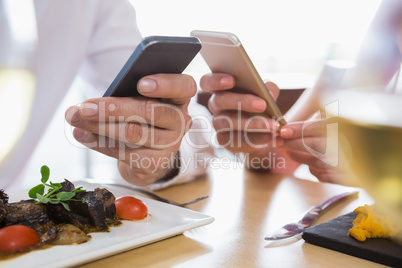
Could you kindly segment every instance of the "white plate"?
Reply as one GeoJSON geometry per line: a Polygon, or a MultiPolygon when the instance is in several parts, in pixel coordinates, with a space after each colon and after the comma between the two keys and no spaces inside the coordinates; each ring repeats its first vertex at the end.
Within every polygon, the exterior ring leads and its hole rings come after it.
{"type": "MultiPolygon", "coordinates": [[[[43,268],[48,267],[60,267],[73,266],[89,262],[138,247],[181,234],[187,230],[208,224],[214,221],[213,217],[188,209],[171,205],[143,197],[138,195],[133,191],[119,187],[108,186],[104,188],[108,188],[116,197],[131,195],[139,198],[145,202],[151,215],[148,220],[136,221],[124,221],[121,226],[110,228],[111,231],[107,233],[91,233],[92,238],[89,242],[77,245],[56,246],[43,250],[32,251],[19,257],[10,260],[0,261],[0,267],[39,267],[43,268]]],[[[26,189],[25,191],[12,192],[8,193],[10,197],[10,202],[13,202],[28,198],[26,189]]],[[[76,187],[81,186],[88,190],[96,188],[96,185],[83,183],[80,182],[76,187]]]]}

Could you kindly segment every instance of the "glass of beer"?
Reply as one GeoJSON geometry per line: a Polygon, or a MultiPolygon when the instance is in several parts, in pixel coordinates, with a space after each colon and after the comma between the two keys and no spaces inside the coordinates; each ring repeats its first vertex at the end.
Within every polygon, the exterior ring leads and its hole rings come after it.
{"type": "Polygon", "coordinates": [[[375,202],[374,206],[379,213],[390,217],[402,231],[402,95],[386,93],[377,88],[357,88],[336,90],[331,93],[331,101],[337,102],[339,123],[339,135],[340,155],[346,163],[343,167],[351,180],[356,182],[356,186],[363,188],[374,198],[375,202]]]}

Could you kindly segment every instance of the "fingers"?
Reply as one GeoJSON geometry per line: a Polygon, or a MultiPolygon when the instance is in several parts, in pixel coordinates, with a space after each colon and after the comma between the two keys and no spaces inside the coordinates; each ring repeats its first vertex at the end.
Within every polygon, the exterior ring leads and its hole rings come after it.
{"type": "Polygon", "coordinates": [[[341,174],[334,165],[334,159],[338,157],[337,153],[330,149],[331,145],[327,131],[327,125],[333,120],[322,120],[318,121],[310,121],[290,123],[282,127],[280,132],[280,136],[283,140],[283,148],[287,148],[291,158],[297,162],[308,165],[311,173],[319,179],[320,181],[334,183],[345,183],[345,181],[341,174]]]}
{"type": "Polygon", "coordinates": [[[327,147],[327,141],[325,137],[303,137],[305,138],[295,139],[286,139],[288,140],[283,139],[284,141],[284,148],[291,150],[311,153],[311,151],[314,151],[321,154],[325,154],[327,147]]]}
{"type": "MultiPolygon", "coordinates": [[[[276,121],[255,114],[263,113],[266,109],[266,101],[259,97],[252,94],[243,94],[227,91],[235,86],[235,80],[231,75],[215,73],[213,74],[208,74],[202,77],[200,83],[202,89],[213,94],[209,100],[208,107],[213,114],[213,125],[217,133],[217,139],[219,144],[232,152],[251,152],[262,151],[267,152],[274,146],[276,146],[276,137],[275,133],[276,127],[276,121]]],[[[274,83],[267,83],[267,86],[276,96],[279,90],[274,83]]]]}
{"type": "Polygon", "coordinates": [[[242,130],[248,132],[253,132],[274,133],[276,130],[276,121],[262,116],[257,115],[253,116],[246,113],[240,113],[236,111],[223,111],[223,112],[213,117],[213,125],[216,131],[233,131],[242,130]]]}
{"type": "Polygon", "coordinates": [[[159,179],[164,177],[170,170],[172,166],[173,159],[174,153],[164,156],[155,156],[153,152],[149,155],[147,151],[138,152],[130,155],[132,156],[129,162],[125,161],[118,161],[118,168],[121,175],[126,181],[132,184],[140,186],[145,186],[155,182],[159,179]]]}
{"type": "Polygon", "coordinates": [[[334,168],[333,167],[325,162],[325,159],[320,159],[313,155],[309,153],[296,151],[288,151],[289,154],[292,159],[300,163],[305,164],[312,168],[319,170],[331,170],[334,168]]]}
{"type": "Polygon", "coordinates": [[[228,92],[220,92],[215,94],[209,99],[208,108],[213,114],[217,114],[223,111],[227,110],[242,111],[252,113],[260,113],[265,111],[266,107],[266,102],[261,98],[251,94],[243,94],[235,93],[227,91],[228,92]]]}
{"type": "Polygon", "coordinates": [[[118,166],[122,176],[125,179],[129,182],[138,185],[147,185],[164,176],[170,169],[172,165],[174,157],[178,151],[179,145],[173,146],[164,150],[156,150],[142,146],[137,148],[115,140],[79,129],[75,128],[73,133],[74,137],[87,147],[94,150],[111,157],[118,159],[118,166]]]}
{"type": "MultiPolygon", "coordinates": [[[[147,125],[141,124],[123,122],[116,124],[110,124],[106,126],[91,126],[76,128],[74,133],[78,133],[78,129],[82,131],[103,137],[106,137],[125,144],[132,147],[145,147],[159,150],[167,148],[179,143],[186,132],[183,128],[182,132],[162,129],[152,128],[147,125]]],[[[90,143],[97,142],[96,136],[90,139],[89,136],[85,138],[75,135],[76,140],[82,143],[90,143]]]]}
{"type": "Polygon", "coordinates": [[[139,81],[138,87],[139,91],[144,97],[111,97],[92,99],[88,100],[79,106],[70,107],[65,114],[66,119],[74,128],[73,135],[77,141],[94,150],[118,160],[120,172],[125,179],[137,185],[144,185],[152,183],[161,177],[169,171],[173,159],[180,146],[182,138],[192,125],[192,121],[187,111],[188,104],[196,92],[196,83],[191,76],[179,74],[158,74],[145,77],[139,81]],[[141,165],[135,165],[136,161],[141,161],[141,165]]]}
{"type": "Polygon", "coordinates": [[[323,182],[340,184],[344,185],[348,185],[347,179],[346,181],[345,179],[345,175],[339,172],[340,171],[325,169],[318,169],[311,167],[309,167],[311,174],[315,176],[319,181],[323,182]]]}
{"type": "MultiPolygon", "coordinates": [[[[162,104],[155,100],[149,99],[123,98],[103,98],[90,100],[77,107],[71,107],[66,113],[66,120],[74,127],[101,137],[106,137],[118,142],[122,142],[131,146],[140,146],[157,149],[165,149],[176,144],[180,144],[182,138],[190,128],[192,123],[191,117],[185,113],[183,113],[172,105],[168,104],[162,104]],[[102,107],[113,107],[113,109],[98,109],[102,107]]],[[[95,142],[95,140],[87,141],[80,136],[75,138],[82,143],[95,142]]],[[[87,134],[87,138],[90,137],[95,138],[87,134]]]]}
{"type": "Polygon", "coordinates": [[[144,96],[154,98],[164,98],[171,99],[175,100],[174,103],[183,104],[196,94],[197,89],[197,85],[192,76],[184,74],[156,74],[154,75],[150,75],[140,79],[137,86],[140,93],[144,96]]]}
{"type": "MultiPolygon", "coordinates": [[[[267,105],[265,100],[257,96],[250,94],[245,94],[233,93],[229,91],[224,91],[235,87],[235,78],[229,75],[220,73],[206,74],[201,78],[200,83],[201,88],[205,91],[214,94],[210,100],[208,108],[213,112],[217,113],[223,110],[240,110],[252,113],[261,113],[265,111],[267,105]]],[[[266,82],[265,84],[272,97],[276,100],[279,95],[280,90],[276,84],[272,82],[266,82]]]]}
{"type": "Polygon", "coordinates": [[[235,80],[233,76],[227,74],[219,73],[211,73],[203,76],[200,80],[200,87],[205,91],[211,93],[213,93],[233,88],[235,85],[235,80]]]}
{"type": "Polygon", "coordinates": [[[312,149],[319,152],[325,153],[326,145],[326,124],[321,121],[305,121],[303,122],[299,122],[289,123],[283,126],[280,131],[280,136],[284,141],[284,145],[287,149],[298,151],[307,152],[312,149]]]}
{"type": "MultiPolygon", "coordinates": [[[[230,75],[222,73],[211,73],[203,76],[200,81],[200,85],[203,90],[210,93],[215,93],[230,89],[235,87],[236,82],[234,77],[230,75]]],[[[274,83],[270,81],[265,83],[265,84],[267,88],[274,100],[278,98],[280,91],[279,87],[274,83]]]]}
{"type": "Polygon", "coordinates": [[[234,153],[240,153],[238,152],[247,153],[261,151],[268,152],[273,148],[279,147],[281,141],[277,139],[271,135],[266,133],[250,133],[242,131],[218,131],[217,134],[217,140],[220,145],[224,148],[234,153]]]}
{"type": "Polygon", "coordinates": [[[294,139],[306,137],[321,137],[326,135],[326,129],[328,121],[324,120],[317,120],[313,121],[308,121],[288,123],[282,127],[280,132],[280,136],[285,139],[294,139]]]}
{"type": "MultiPolygon", "coordinates": [[[[78,108],[73,107],[68,113],[66,117],[69,122],[72,126],[83,130],[87,132],[111,138],[125,143],[143,146],[151,148],[159,148],[167,145],[170,146],[175,143],[180,143],[181,139],[191,126],[191,119],[189,116],[185,119],[177,120],[167,120],[159,119],[154,121],[158,123],[156,128],[155,124],[150,125],[143,121],[143,119],[137,120],[138,117],[132,117],[125,120],[117,121],[100,122],[82,119],[78,110],[78,108]]],[[[163,117],[172,119],[173,117],[166,117],[163,117]]]]}
{"type": "Polygon", "coordinates": [[[75,128],[73,132],[74,137],[81,143],[87,147],[94,150],[102,153],[108,156],[113,157],[122,161],[128,162],[130,158],[134,158],[132,154],[139,154],[146,152],[149,157],[153,156],[157,156],[165,154],[169,154],[171,152],[177,152],[177,151],[181,143],[174,143],[170,146],[166,145],[160,150],[155,150],[155,147],[149,147],[133,144],[129,144],[118,141],[109,137],[103,136],[93,133],[91,133],[81,129],[75,128]]]}
{"type": "Polygon", "coordinates": [[[324,154],[328,148],[327,147],[337,141],[334,140],[337,136],[335,132],[337,128],[329,128],[333,123],[337,123],[336,119],[328,119],[324,120],[319,120],[300,122],[290,123],[282,127],[280,131],[280,137],[285,140],[284,145],[287,149],[308,152],[312,150],[324,154]]]}
{"type": "Polygon", "coordinates": [[[70,107],[65,114],[66,119],[71,125],[79,127],[81,124],[85,124],[83,121],[98,123],[113,122],[117,121],[124,122],[136,122],[156,126],[160,128],[173,129],[178,127],[189,120],[189,117],[186,110],[183,111],[172,104],[162,103],[155,99],[141,98],[104,97],[104,98],[91,99],[78,106],[70,107]]]}
{"type": "Polygon", "coordinates": [[[269,81],[270,82],[266,82],[265,84],[273,99],[276,100],[277,100],[278,97],[280,93],[280,90],[278,86],[274,83],[269,81]]]}

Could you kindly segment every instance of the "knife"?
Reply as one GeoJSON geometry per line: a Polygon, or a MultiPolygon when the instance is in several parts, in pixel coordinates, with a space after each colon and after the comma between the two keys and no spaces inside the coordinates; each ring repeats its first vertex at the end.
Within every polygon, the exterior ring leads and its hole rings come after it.
{"type": "Polygon", "coordinates": [[[357,190],[352,192],[346,192],[332,197],[315,206],[311,207],[308,211],[305,212],[303,217],[299,221],[294,223],[290,223],[285,225],[279,229],[269,234],[264,239],[270,241],[275,241],[297,236],[301,237],[301,235],[305,229],[313,225],[325,209],[331,206],[348,197],[355,196],[359,195],[357,190]]]}

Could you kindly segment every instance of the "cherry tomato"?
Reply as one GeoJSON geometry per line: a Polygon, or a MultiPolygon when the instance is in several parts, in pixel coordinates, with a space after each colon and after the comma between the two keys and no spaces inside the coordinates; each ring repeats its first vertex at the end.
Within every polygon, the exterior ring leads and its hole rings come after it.
{"type": "Polygon", "coordinates": [[[131,196],[126,196],[118,198],[115,202],[116,210],[116,217],[128,220],[140,220],[145,218],[148,214],[148,209],[144,202],[141,200],[131,196]]]}
{"type": "Polygon", "coordinates": [[[11,225],[13,226],[8,226],[0,229],[0,252],[6,253],[10,253],[20,251],[26,249],[35,245],[39,243],[40,241],[39,237],[35,230],[29,227],[22,225],[11,225]]]}

